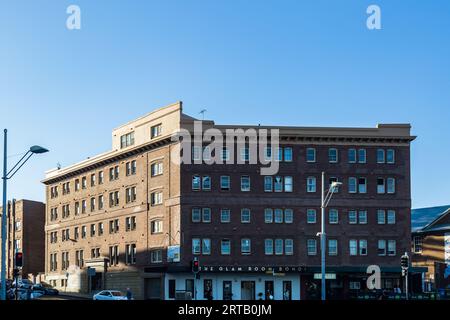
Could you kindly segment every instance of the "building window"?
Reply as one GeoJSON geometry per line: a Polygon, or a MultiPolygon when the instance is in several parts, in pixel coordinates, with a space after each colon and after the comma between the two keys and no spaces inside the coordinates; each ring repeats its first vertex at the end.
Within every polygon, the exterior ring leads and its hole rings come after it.
{"type": "Polygon", "coordinates": [[[314,148],[307,148],[306,151],[306,159],[308,163],[312,163],[316,162],[316,149],[314,148]]]}
{"type": "Polygon", "coordinates": [[[211,180],[210,176],[203,176],[202,179],[202,189],[205,190],[211,190],[211,180]]]}
{"type": "Polygon", "coordinates": [[[270,176],[265,176],[264,179],[264,191],[267,192],[272,192],[273,188],[272,190],[273,182],[273,178],[270,176]]]}
{"type": "Polygon", "coordinates": [[[220,219],[221,223],[229,223],[231,219],[231,214],[229,209],[221,209],[220,214],[220,219]]]}
{"type": "Polygon", "coordinates": [[[241,254],[246,255],[251,254],[251,240],[247,238],[243,238],[245,239],[241,239],[241,254]]]}
{"type": "Polygon", "coordinates": [[[120,232],[119,231],[119,220],[117,219],[113,220],[110,220],[109,223],[109,233],[111,234],[120,232]]]}
{"type": "Polygon", "coordinates": [[[274,180],[274,191],[277,192],[282,192],[283,190],[283,181],[281,176],[276,176],[274,180]]]}
{"type": "Polygon", "coordinates": [[[126,147],[131,146],[134,144],[134,132],[130,132],[130,133],[125,134],[120,137],[120,141],[121,149],[126,147]]]}
{"type": "Polygon", "coordinates": [[[387,163],[390,164],[394,164],[395,162],[395,150],[393,149],[388,149],[387,152],[387,157],[386,155],[387,161],[387,163]]]}
{"type": "Polygon", "coordinates": [[[82,189],[86,189],[87,187],[87,178],[86,177],[82,177],[82,189]]]}
{"type": "Polygon", "coordinates": [[[277,223],[283,223],[283,210],[281,209],[275,209],[274,212],[274,222],[277,223]]]}
{"type": "Polygon", "coordinates": [[[209,146],[205,146],[204,148],[203,146],[203,160],[210,161],[211,159],[211,151],[209,146]]]}
{"type": "Polygon", "coordinates": [[[385,256],[386,254],[386,241],[384,240],[378,240],[378,247],[377,252],[379,256],[385,256]]]}
{"type": "Polygon", "coordinates": [[[210,255],[211,253],[211,239],[205,238],[203,239],[202,240],[202,254],[205,255],[210,255]]]}
{"type": "Polygon", "coordinates": [[[104,199],[103,195],[100,195],[98,198],[98,209],[101,210],[104,208],[104,199]]]}
{"type": "Polygon", "coordinates": [[[275,255],[283,255],[284,246],[284,242],[283,239],[275,239],[275,255]]]}
{"type": "Polygon", "coordinates": [[[307,242],[307,254],[311,256],[317,254],[317,243],[316,239],[308,239],[307,242]]]}
{"type": "Polygon", "coordinates": [[[359,240],[359,254],[364,256],[367,255],[367,240],[359,240]]]}
{"type": "Polygon", "coordinates": [[[338,150],[335,148],[330,148],[328,151],[329,164],[330,163],[337,163],[338,161],[338,150]]]}
{"type": "Polygon", "coordinates": [[[348,218],[349,224],[357,224],[357,214],[356,210],[351,210],[349,211],[348,212],[348,218]]]}
{"type": "Polygon", "coordinates": [[[95,174],[91,174],[90,181],[91,187],[95,186],[96,182],[96,174],[94,173],[95,174]]]}
{"type": "Polygon", "coordinates": [[[358,219],[359,224],[367,224],[367,211],[363,210],[360,210],[358,213],[358,219]]]}
{"type": "Polygon", "coordinates": [[[330,209],[329,212],[329,223],[332,224],[337,224],[339,219],[338,218],[338,210],[336,209],[330,209]]]}
{"type": "Polygon", "coordinates": [[[201,209],[199,208],[192,208],[191,213],[192,222],[201,222],[201,209]]]}
{"type": "Polygon", "coordinates": [[[210,223],[211,221],[211,209],[209,208],[202,208],[202,221],[205,223],[210,223]]]}
{"type": "Polygon", "coordinates": [[[361,193],[365,193],[363,194],[367,193],[367,182],[366,178],[359,178],[358,181],[358,192],[361,193]]]}
{"type": "Polygon", "coordinates": [[[76,253],[76,266],[80,267],[81,269],[84,265],[84,251],[82,250],[77,250],[76,253]]]}
{"type": "Polygon", "coordinates": [[[361,288],[361,283],[358,281],[350,281],[349,284],[349,290],[360,290],[361,288]]]}
{"type": "Polygon", "coordinates": [[[91,198],[90,201],[90,211],[93,212],[95,211],[96,204],[96,200],[95,198],[91,198]]]}
{"type": "Polygon", "coordinates": [[[223,147],[222,149],[221,156],[221,160],[224,161],[229,161],[230,159],[230,153],[227,147],[223,147]]]}
{"type": "Polygon", "coordinates": [[[157,176],[163,174],[163,164],[162,162],[159,162],[151,164],[151,175],[152,177],[157,176]]]}
{"type": "Polygon", "coordinates": [[[195,161],[200,161],[202,160],[202,156],[201,152],[202,148],[199,146],[193,146],[192,149],[192,159],[195,161]]]}
{"type": "Polygon", "coordinates": [[[114,191],[116,192],[110,192],[109,195],[109,205],[110,207],[114,207],[119,205],[119,191],[114,191]]]}
{"type": "Polygon", "coordinates": [[[192,190],[196,191],[200,190],[201,186],[201,177],[197,175],[194,175],[192,178],[192,190]]]}
{"type": "Polygon", "coordinates": [[[415,236],[413,239],[413,252],[416,253],[422,253],[422,249],[423,239],[421,236],[415,236]]]}
{"type": "Polygon", "coordinates": [[[126,176],[135,175],[136,173],[136,160],[132,160],[134,161],[128,162],[126,164],[126,176]]]}
{"type": "Polygon", "coordinates": [[[377,163],[381,164],[385,163],[385,153],[384,149],[377,149],[377,163]]]}
{"type": "Polygon", "coordinates": [[[151,253],[151,263],[162,263],[162,250],[160,249],[158,250],[152,250],[151,253]]]}
{"type": "Polygon", "coordinates": [[[329,239],[328,242],[328,254],[331,256],[337,256],[338,252],[337,240],[335,239],[329,239]]]}
{"type": "Polygon", "coordinates": [[[75,191],[79,191],[80,189],[80,181],[79,179],[75,179],[74,185],[75,191]]]}
{"type": "Polygon", "coordinates": [[[161,205],[163,202],[163,193],[162,191],[159,191],[151,193],[151,204],[152,206],[161,205]]]}
{"type": "Polygon", "coordinates": [[[96,233],[96,224],[91,224],[90,227],[90,235],[91,237],[95,237],[96,233]]]}
{"type": "Polygon", "coordinates": [[[104,231],[104,226],[103,222],[99,222],[101,223],[98,223],[98,234],[99,236],[103,235],[104,231]]]}
{"type": "Polygon", "coordinates": [[[115,266],[119,264],[119,249],[118,245],[114,245],[109,247],[109,260],[110,266],[115,266]]]}
{"type": "Polygon", "coordinates": [[[220,179],[220,186],[221,190],[230,190],[230,176],[221,176],[220,179]]]}
{"type": "Polygon", "coordinates": [[[100,171],[98,174],[99,180],[98,178],[99,182],[99,186],[101,184],[103,184],[104,180],[104,175],[103,171],[100,171]]]}
{"type": "Polygon", "coordinates": [[[359,149],[358,152],[358,162],[361,163],[366,163],[366,149],[359,149]]]}
{"type": "Polygon", "coordinates": [[[241,176],[241,191],[247,192],[250,191],[250,177],[248,176],[241,176]]]}
{"type": "Polygon", "coordinates": [[[307,192],[310,193],[316,192],[316,178],[314,177],[308,177],[307,180],[307,192]]]}
{"type": "Polygon", "coordinates": [[[293,178],[291,176],[288,176],[284,177],[284,191],[287,192],[292,192],[293,190],[293,178]]]}
{"type": "Polygon", "coordinates": [[[155,221],[151,221],[151,234],[155,234],[162,233],[163,231],[163,221],[161,220],[153,220],[155,221]]]}
{"type": "Polygon", "coordinates": [[[357,249],[357,240],[350,240],[349,243],[349,250],[350,256],[356,256],[358,252],[357,249]]]}
{"type": "Polygon", "coordinates": [[[396,222],[396,214],[395,210],[388,210],[387,213],[387,223],[390,224],[395,224],[396,222]]]}
{"type": "Polygon", "coordinates": [[[125,249],[126,255],[126,259],[125,261],[127,265],[131,265],[136,264],[136,244],[127,244],[125,249]]]}
{"type": "Polygon", "coordinates": [[[316,217],[316,210],[314,209],[307,209],[307,223],[310,224],[315,224],[317,222],[316,217]]]}
{"type": "Polygon", "coordinates": [[[132,231],[136,229],[136,217],[134,216],[130,217],[128,217],[125,219],[126,231],[132,231]]]}
{"type": "Polygon", "coordinates": [[[396,254],[396,241],[394,240],[388,240],[388,255],[391,256],[395,256],[396,254]]]}
{"type": "Polygon", "coordinates": [[[82,226],[81,231],[81,235],[82,239],[85,239],[86,238],[87,230],[86,226],[82,226]]]}
{"type": "Polygon", "coordinates": [[[293,239],[285,239],[285,255],[293,255],[293,239]]]}
{"type": "Polygon", "coordinates": [[[132,186],[134,187],[126,188],[126,203],[130,203],[135,201],[136,199],[136,186],[132,186]]]}
{"type": "Polygon", "coordinates": [[[251,213],[250,209],[244,208],[245,209],[241,209],[241,223],[250,223],[251,213]]]}
{"type": "Polygon", "coordinates": [[[395,179],[396,178],[387,178],[387,192],[388,194],[392,194],[395,193],[396,186],[395,179]]]}
{"type": "Polygon", "coordinates": [[[221,240],[221,254],[224,255],[230,255],[231,251],[231,241],[228,239],[225,239],[221,240]]]}
{"type": "Polygon", "coordinates": [[[82,200],[81,205],[81,211],[83,214],[87,212],[86,211],[87,204],[86,200],[82,200]]]}
{"type": "Polygon", "coordinates": [[[357,191],[357,179],[354,177],[350,177],[348,181],[348,192],[351,193],[356,193],[357,191]]]}
{"type": "Polygon", "coordinates": [[[201,242],[200,238],[193,238],[192,241],[192,253],[195,255],[197,255],[201,253],[201,242]]]}
{"type": "Polygon", "coordinates": [[[349,149],[348,152],[348,162],[351,163],[356,163],[357,161],[357,154],[356,149],[349,149]]]}
{"type": "Polygon", "coordinates": [[[270,208],[266,208],[264,211],[264,217],[265,223],[273,223],[273,209],[270,208]]]}
{"type": "Polygon", "coordinates": [[[385,182],[384,178],[377,178],[377,193],[380,194],[384,194],[385,192],[385,182]]]}
{"type": "Polygon", "coordinates": [[[111,167],[109,170],[109,177],[110,181],[117,180],[119,177],[119,166],[114,166],[116,167],[111,167]]]}
{"type": "Polygon", "coordinates": [[[272,159],[272,148],[270,147],[265,147],[264,160],[267,161],[271,161],[272,159]]]}
{"type": "Polygon", "coordinates": [[[291,209],[285,209],[284,212],[284,222],[287,223],[293,223],[293,210],[291,209]]]}
{"type": "Polygon", "coordinates": [[[152,139],[157,137],[161,135],[162,131],[162,125],[160,124],[156,125],[151,127],[151,137],[152,139]]]}
{"type": "Polygon", "coordinates": [[[377,210],[377,223],[380,224],[385,224],[386,222],[385,214],[385,210],[377,210]]]}
{"type": "Polygon", "coordinates": [[[249,149],[248,147],[245,147],[240,149],[240,155],[241,161],[246,162],[244,161],[248,161],[250,160],[249,149]]]}
{"type": "Polygon", "coordinates": [[[273,239],[265,239],[265,255],[273,255],[273,239]]]}
{"type": "Polygon", "coordinates": [[[284,150],[284,161],[287,162],[292,162],[293,160],[293,151],[291,147],[285,147],[284,150]]]}

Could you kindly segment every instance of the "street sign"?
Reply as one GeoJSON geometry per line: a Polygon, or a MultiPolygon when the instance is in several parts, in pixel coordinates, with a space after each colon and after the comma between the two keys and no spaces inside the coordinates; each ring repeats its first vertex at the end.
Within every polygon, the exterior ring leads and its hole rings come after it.
{"type": "MultiPolygon", "coordinates": [[[[336,278],[336,274],[334,273],[326,273],[325,275],[325,279],[328,280],[335,280],[336,278]]],[[[315,273],[314,275],[314,279],[318,280],[322,279],[322,274],[320,273],[315,273]]]]}

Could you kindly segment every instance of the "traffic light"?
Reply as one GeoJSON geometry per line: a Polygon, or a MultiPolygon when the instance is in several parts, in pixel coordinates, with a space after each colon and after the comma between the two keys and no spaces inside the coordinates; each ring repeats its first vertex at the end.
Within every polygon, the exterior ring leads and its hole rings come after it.
{"type": "Polygon", "coordinates": [[[402,269],[408,269],[409,267],[409,257],[407,255],[403,255],[401,258],[401,265],[402,269]]]}
{"type": "Polygon", "coordinates": [[[199,261],[197,257],[194,257],[192,261],[192,272],[196,274],[200,271],[200,266],[199,261]]]}
{"type": "Polygon", "coordinates": [[[23,267],[23,253],[21,252],[17,252],[15,256],[15,263],[16,267],[23,267]]]}
{"type": "Polygon", "coordinates": [[[13,271],[13,277],[15,278],[19,276],[20,274],[20,270],[18,268],[14,268],[13,271]]]}

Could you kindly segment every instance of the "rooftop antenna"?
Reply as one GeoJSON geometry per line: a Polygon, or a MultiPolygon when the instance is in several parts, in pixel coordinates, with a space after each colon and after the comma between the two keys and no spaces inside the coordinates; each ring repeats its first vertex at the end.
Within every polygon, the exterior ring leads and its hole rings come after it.
{"type": "Polygon", "coordinates": [[[198,113],[201,114],[202,114],[202,120],[204,120],[204,115],[206,111],[207,113],[207,109],[203,109],[198,113]]]}

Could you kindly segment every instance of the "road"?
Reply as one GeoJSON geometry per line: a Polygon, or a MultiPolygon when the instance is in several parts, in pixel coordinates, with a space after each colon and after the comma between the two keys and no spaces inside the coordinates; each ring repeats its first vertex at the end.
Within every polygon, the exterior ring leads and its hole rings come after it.
{"type": "Polygon", "coordinates": [[[65,295],[49,296],[44,296],[46,295],[42,296],[35,300],[91,300],[83,297],[69,296],[65,295]]]}

